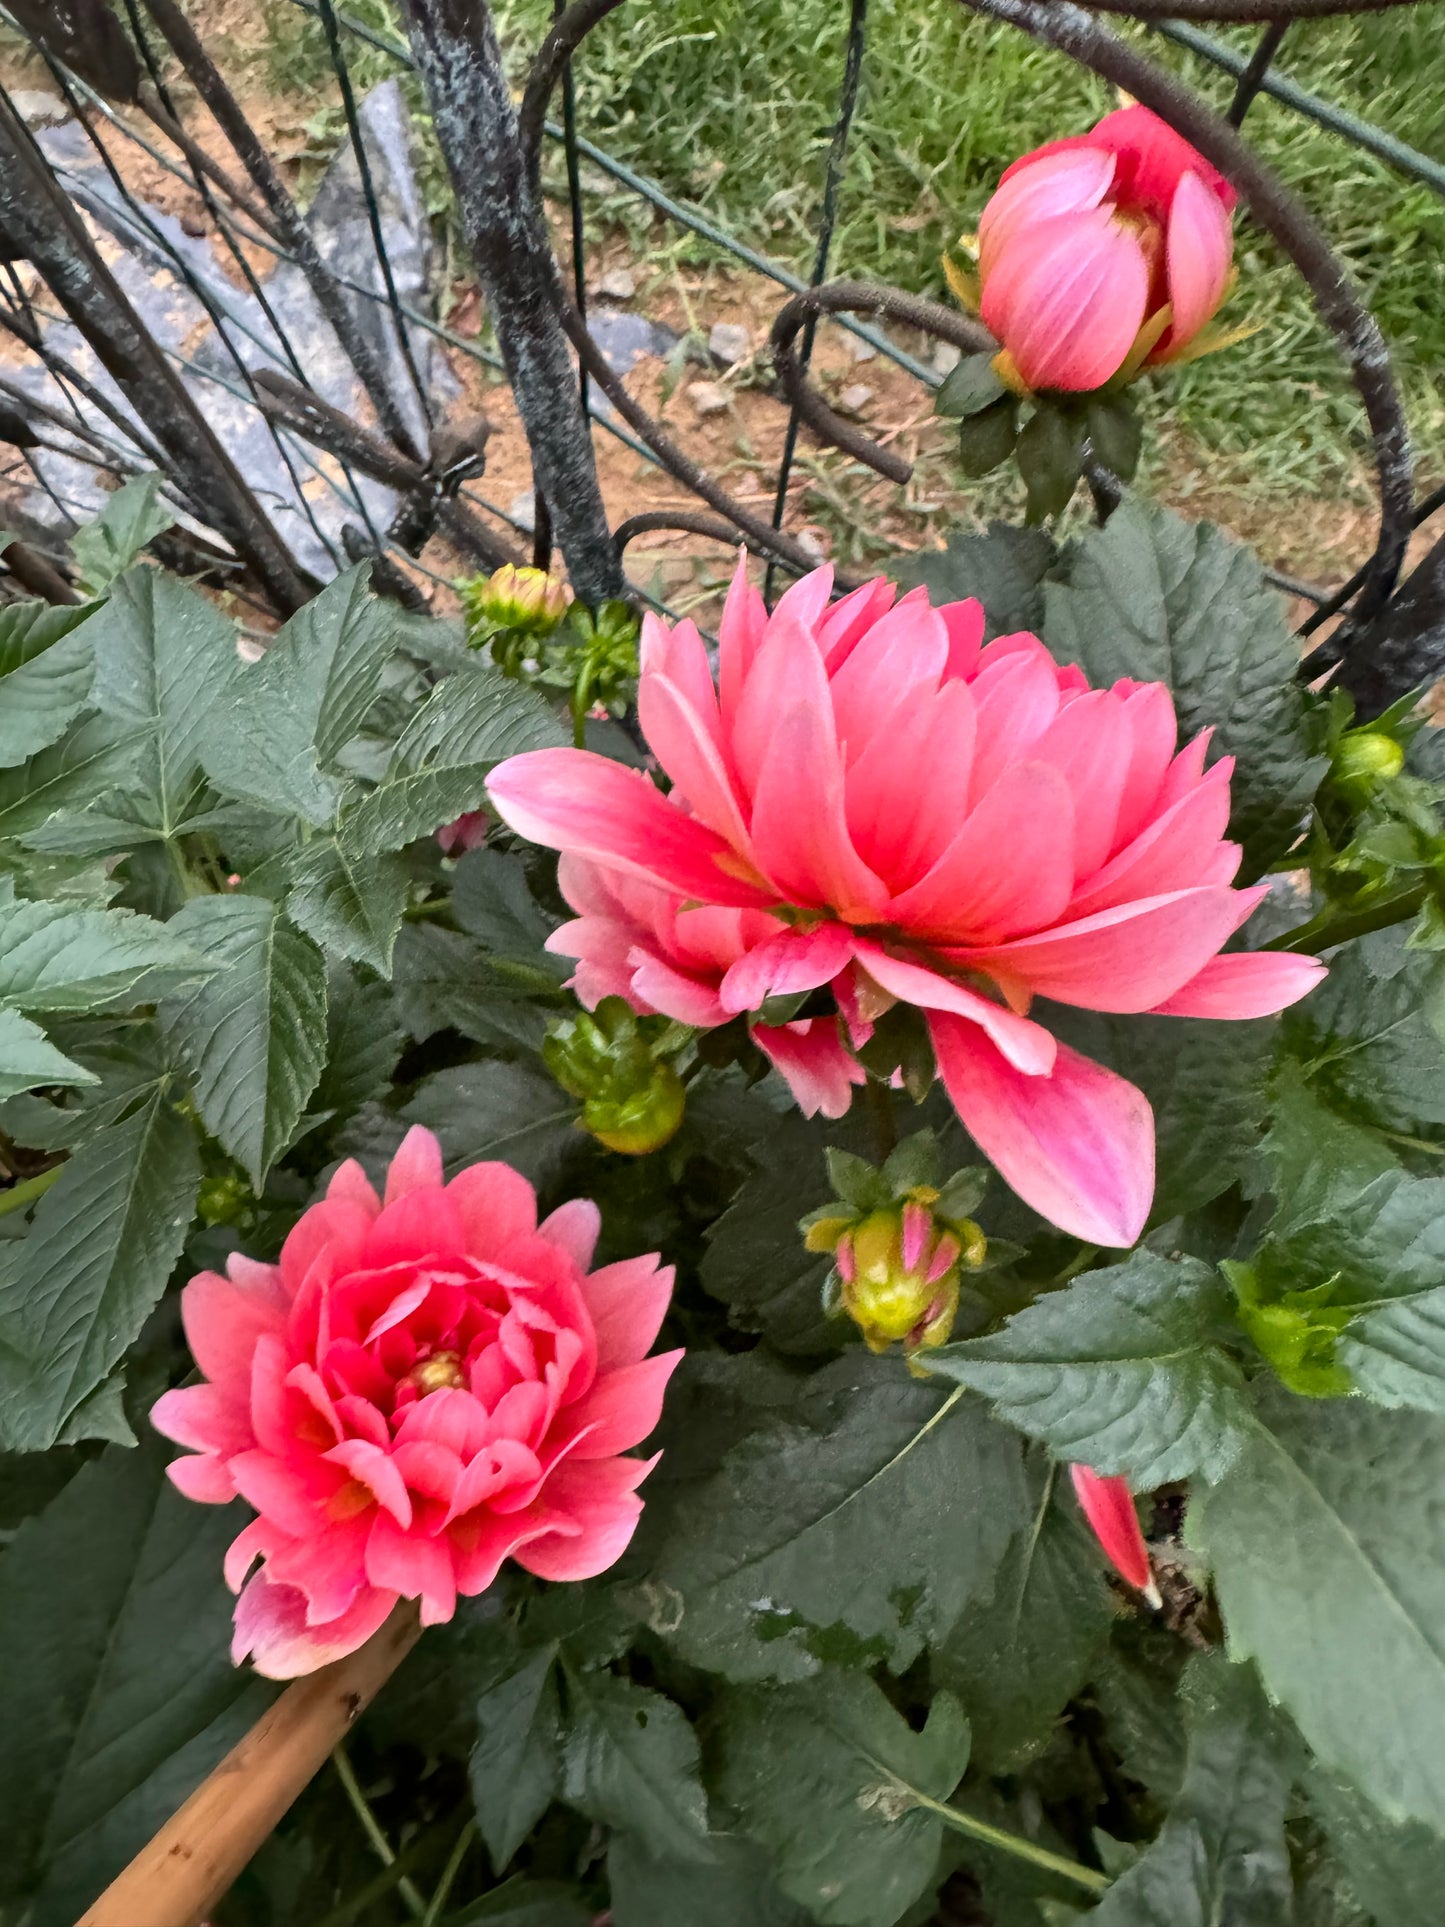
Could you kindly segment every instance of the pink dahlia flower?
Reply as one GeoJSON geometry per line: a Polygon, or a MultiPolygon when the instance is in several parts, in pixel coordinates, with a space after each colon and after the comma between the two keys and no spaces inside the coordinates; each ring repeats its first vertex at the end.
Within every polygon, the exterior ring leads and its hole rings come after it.
{"type": "Polygon", "coordinates": [[[1031,389],[1086,391],[1101,387],[1128,365],[1157,364],[1179,358],[1215,314],[1227,291],[1231,270],[1233,189],[1188,143],[1145,107],[1135,105],[1110,114],[1088,135],[1048,144],[1012,164],[983,212],[979,230],[980,317],[1004,346],[1024,384],[1031,389]]]}
{"type": "Polygon", "coordinates": [[[1027,633],[982,644],[983,612],[973,601],[932,609],[920,589],[894,605],[894,585],[873,580],[829,607],[831,570],[819,569],[789,588],[770,617],[740,562],[723,614],[718,687],[696,626],[644,620],[639,708],[646,739],[673,789],[593,753],[569,749],[533,751],[500,764],[490,783],[493,807],[520,834],[564,852],[560,884],[579,917],[553,934],[551,947],[579,959],[574,986],[587,1004],[609,994],[702,1028],[760,1010],[768,998],[832,988],[831,1011],[754,1031],[807,1109],[840,1115],[862,1074],[851,1053],[890,1004],[901,1001],[925,1012],[941,1076],[966,1128],[1016,1191],[1052,1223],[1103,1246],[1134,1243],[1153,1200],[1153,1118],[1141,1091],[1061,1043],[1029,1010],[1036,996],[1096,1010],[1247,1019],[1278,1010],[1304,995],[1323,973],[1317,960],[1284,953],[1216,955],[1255,907],[1265,888],[1231,889],[1240,851],[1225,839],[1231,760],[1205,768],[1207,732],[1177,751],[1174,706],[1165,686],[1124,681],[1099,691],[1027,633]]]}
{"type": "Polygon", "coordinates": [[[225,1572],[238,1597],[233,1654],[272,1678],[296,1677],[357,1648],[381,1625],[400,1598],[420,1599],[424,1625],[448,1620],[459,1596],[483,1592],[508,1557],[543,1579],[583,1580],[613,1565],[630,1540],[642,1508],[635,1491],[656,1461],[622,1456],[655,1428],[667,1380],[682,1354],[647,1355],[668,1305],[673,1274],[650,1255],[587,1271],[600,1223],[595,1205],[576,1199],[537,1225],[534,1188],[505,1163],[477,1163],[445,1185],[436,1137],[417,1126],[395,1154],[381,1201],[355,1161],[340,1166],[323,1200],[302,1213],[274,1267],[233,1255],[226,1276],[204,1272],[186,1287],[181,1304],[188,1341],[207,1382],[165,1393],[151,1413],[156,1429],[197,1453],[174,1461],[169,1475],[187,1497],[217,1504],[241,1495],[259,1514],[231,1544],[225,1572]]]}
{"type": "Polygon", "coordinates": [[[1103,1551],[1119,1574],[1156,1609],[1162,1604],[1154,1578],[1147,1546],[1138,1522],[1134,1498],[1126,1481],[1119,1477],[1103,1477],[1084,1465],[1074,1464],[1069,1469],[1078,1501],[1103,1551]]]}
{"type": "Polygon", "coordinates": [[[436,831],[436,839],[445,857],[458,857],[485,844],[491,820],[485,810],[465,812],[436,831]]]}

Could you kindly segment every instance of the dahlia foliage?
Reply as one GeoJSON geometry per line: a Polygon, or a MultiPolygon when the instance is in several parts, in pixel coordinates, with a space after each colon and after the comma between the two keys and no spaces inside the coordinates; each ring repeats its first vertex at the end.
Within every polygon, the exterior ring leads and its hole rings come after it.
{"type": "MultiPolygon", "coordinates": [[[[0,1922],[70,1927],[125,1865],[197,1881],[215,1840],[149,1843],[244,1733],[267,1724],[187,1815],[265,1816],[314,1769],[321,1720],[358,1717],[209,1919],[229,1927],[1040,1927],[1408,1927],[1439,1919],[1445,1843],[1445,754],[1413,691],[1374,716],[1319,684],[1257,559],[1225,534],[1117,491],[1137,447],[1136,378],[1206,347],[1231,275],[1231,191],[1175,135],[1132,106],[1010,168],[983,209],[974,290],[997,340],[942,386],[966,467],[1017,457],[1037,522],[1089,478],[1106,518],[965,532],[846,591],[821,567],[766,604],[749,558],[696,624],[583,605],[538,570],[461,584],[466,634],[372,595],[364,566],[328,585],[251,661],[228,614],[135,552],[157,522],[154,481],[128,483],[81,549],[120,570],[93,601],[0,608],[0,1922]]],[[[1383,613],[1378,665],[1404,659],[1383,613]]]]}

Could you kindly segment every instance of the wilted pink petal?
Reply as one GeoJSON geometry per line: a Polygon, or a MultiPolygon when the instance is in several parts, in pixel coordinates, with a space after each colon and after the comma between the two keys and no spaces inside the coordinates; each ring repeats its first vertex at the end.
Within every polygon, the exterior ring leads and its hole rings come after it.
{"type": "Polygon", "coordinates": [[[1105,1554],[1126,1582],[1140,1592],[1156,1610],[1162,1603],[1153,1576],[1148,1551],[1139,1524],[1133,1496],[1124,1478],[1103,1477],[1083,1465],[1075,1464],[1070,1467],[1072,1482],[1081,1506],[1105,1554]]]}
{"type": "Polygon", "coordinates": [[[866,1074],[841,1039],[836,1018],[818,1018],[774,1026],[758,1024],[753,1027],[753,1038],[788,1084],[804,1116],[842,1117],[850,1107],[853,1088],[866,1082],[866,1074]]]}
{"type": "Polygon", "coordinates": [[[200,1451],[170,1468],[179,1490],[209,1503],[241,1495],[260,1514],[235,1540],[225,1571],[239,1596],[234,1650],[271,1677],[291,1677],[355,1649],[382,1623],[399,1597],[419,1599],[424,1624],[451,1617],[457,1596],[490,1585],[502,1560],[536,1542],[538,1573],[590,1577],[622,1552],[641,1509],[634,1491],[650,1464],[621,1456],[653,1430],[678,1352],[647,1357],[671,1294],[672,1273],[649,1258],[626,1260],[587,1276],[599,1218],[587,1201],[566,1203],[538,1226],[533,1187],[504,1164],[475,1165],[444,1186],[441,1150],[431,1132],[414,1127],[392,1161],[382,1208],[360,1174],[343,1167],[327,1198],[302,1215],[276,1269],[232,1261],[247,1282],[204,1274],[184,1290],[181,1307],[208,1382],[164,1394],[151,1413],[158,1430],[200,1451]]]}

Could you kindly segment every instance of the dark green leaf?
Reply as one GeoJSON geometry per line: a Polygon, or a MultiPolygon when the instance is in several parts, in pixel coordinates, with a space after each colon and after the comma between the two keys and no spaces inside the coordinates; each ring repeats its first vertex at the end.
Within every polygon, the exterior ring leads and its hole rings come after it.
{"type": "Polygon", "coordinates": [[[74,1155],[58,1181],[42,1198],[11,1275],[0,1283],[0,1333],[20,1362],[17,1373],[0,1366],[0,1438],[9,1449],[43,1450],[54,1443],[77,1408],[117,1363],[162,1293],[190,1226],[200,1174],[194,1129],[169,1106],[158,1089],[140,1108],[74,1155]]]}
{"type": "Polygon", "coordinates": [[[258,663],[246,669],[234,686],[222,722],[206,742],[204,761],[212,782],[226,794],[322,827],[331,823],[343,798],[344,784],[329,772],[340,749],[356,734],[377,693],[386,661],[394,653],[396,606],[369,593],[369,564],[343,573],[286,624],[258,663]]]}
{"type": "Polygon", "coordinates": [[[149,824],[170,837],[188,814],[198,785],[203,749],[213,733],[227,729],[230,690],[241,671],[234,627],[209,601],[174,578],[145,566],[120,577],[90,626],[97,664],[93,700],[104,717],[146,736],[137,767],[137,799],[149,824]]]}
{"type": "Polygon", "coordinates": [[[1080,1690],[1113,1622],[1114,1609],[1095,1542],[1057,1469],[1035,1454],[1029,1467],[1033,1515],[1022,1522],[1010,1543],[991,1595],[970,1600],[950,1635],[932,1654],[932,1678],[953,1692],[968,1709],[976,1764],[991,1772],[1017,1771],[1042,1747],[1067,1702],[1080,1690]]]}
{"type": "Polygon", "coordinates": [[[1013,452],[1018,438],[1017,422],[1018,402],[1012,395],[1006,395],[979,411],[968,415],[961,421],[959,435],[960,465],[965,477],[977,478],[989,473],[1006,461],[1013,452]]]}
{"type": "Polygon", "coordinates": [[[0,609],[0,767],[14,767],[54,742],[80,711],[90,691],[95,669],[90,637],[83,627],[93,612],[91,606],[53,607],[42,602],[19,602],[0,609]]]}
{"type": "Polygon", "coordinates": [[[485,802],[485,779],[497,762],[522,751],[557,745],[563,738],[559,723],[539,695],[509,680],[490,664],[477,662],[445,679],[418,712],[398,742],[381,784],[346,813],[342,826],[343,839],[358,856],[396,850],[485,802]]]}
{"type": "Polygon", "coordinates": [[[285,1150],[321,1074],[326,1054],[326,973],[323,958],[308,939],[289,927],[268,900],[238,895],[191,900],[168,926],[218,967],[215,975],[195,990],[168,1000],[160,1009],[163,1031],[191,1070],[197,1106],[208,1129],[246,1170],[258,1192],[272,1163],[285,1150]]]}
{"type": "Polygon", "coordinates": [[[25,1919],[35,1927],[68,1927],[173,1812],[266,1705],[271,1689],[231,1664],[228,1647],[232,1603],[220,1573],[224,1548],[241,1523],[229,1509],[194,1506],[180,1497],[161,1476],[165,1452],[149,1446],[139,1451],[111,1450],[76,1476],[42,1515],[24,1526],[0,1565],[0,1649],[7,1653],[0,1707],[8,1739],[0,1764],[0,1803],[7,1845],[0,1880],[11,1893],[36,1893],[25,1919]]]}
{"type": "Polygon", "coordinates": [[[1291,1875],[1283,1827],[1293,1764],[1291,1743],[1251,1672],[1218,1656],[1195,1662],[1185,1680],[1189,1740],[1183,1784],[1159,1838],[1113,1886],[1090,1919],[1106,1927],[1276,1927],[1291,1917],[1291,1875]]]}
{"type": "Polygon", "coordinates": [[[1123,1263],[1086,1274],[1022,1310],[997,1334],[944,1347],[930,1356],[930,1369],[990,1396],[1005,1419],[1045,1442],[1062,1459],[1084,1463],[1107,1475],[1126,1475],[1140,1490],[1194,1474],[1219,1475],[1240,1451],[1249,1421],[1238,1371],[1213,1341],[1232,1310],[1228,1290],[1218,1274],[1193,1259],[1176,1263],[1140,1250],[1123,1263]]]}
{"type": "Polygon", "coordinates": [[[158,499],[163,477],[153,471],[133,476],[111,494],[100,514],[77,531],[71,542],[81,588],[89,595],[103,595],[117,577],[137,562],[150,540],[175,524],[175,514],[158,499]]]}
{"type": "Polygon", "coordinates": [[[594,1927],[595,1913],[576,1889],[559,1883],[518,1878],[507,1882],[461,1910],[446,1916],[445,1927],[594,1927]]]}
{"type": "Polygon", "coordinates": [[[89,718],[50,747],[41,750],[17,767],[0,770],[0,840],[37,832],[57,811],[91,803],[98,792],[128,777],[138,763],[148,761],[147,737],[131,720],[108,713],[89,718]]]}
{"type": "Polygon", "coordinates": [[[705,1797],[699,1780],[697,1740],[682,1710],[662,1695],[608,1673],[569,1673],[566,1679],[566,1711],[563,1749],[564,1799],[599,1823],[631,1833],[649,1850],[662,1857],[706,1860],[707,1814],[705,1797]]]}
{"type": "Polygon", "coordinates": [[[972,416],[1004,397],[1009,392],[993,368],[994,355],[986,351],[963,357],[943,381],[935,396],[935,410],[940,416],[961,418],[972,416]]]}
{"type": "Polygon", "coordinates": [[[1325,1767],[1347,1774],[1390,1818],[1416,1817],[1445,1830],[1445,1565],[1427,1550],[1437,1543],[1439,1494],[1445,1479],[1445,1420],[1413,1413],[1387,1412],[1354,1401],[1301,1399],[1264,1387],[1258,1426],[1221,1482],[1195,1491],[1187,1521],[1189,1537],[1209,1557],[1233,1655],[1256,1658],[1271,1696],[1286,1708],[1325,1767]]]}
{"type": "Polygon", "coordinates": [[[705,1869],[692,1862],[654,1858],[628,1833],[614,1834],[607,1853],[613,1927],[696,1927],[807,1927],[811,1917],[778,1891],[766,1854],[750,1841],[734,1835],[713,1835],[708,1843],[710,1857],[705,1869]]]}
{"type": "Polygon", "coordinates": [[[554,927],[553,919],[544,912],[531,894],[522,860],[515,855],[483,848],[466,853],[457,864],[453,885],[453,912],[461,928],[480,941],[492,956],[524,964],[552,981],[559,981],[571,973],[571,960],[551,956],[543,948],[554,927]]]}
{"type": "Polygon", "coordinates": [[[1445,1837],[1417,1821],[1392,1824],[1352,1789],[1315,1770],[1307,1779],[1310,1805],[1345,1869],[1350,1885],[1381,1927],[1439,1927],[1442,1894],[1445,1890],[1445,1837]]]}
{"type": "Polygon", "coordinates": [[[527,1658],[521,1666],[482,1694],[477,1704],[478,1738],[471,1752],[469,1770],[479,1829],[497,1872],[503,1869],[561,1788],[561,1717],[555,1673],[557,1648],[549,1646],[527,1658]]]}
{"type": "Polygon", "coordinates": [[[1371,953],[1362,942],[1348,945],[1331,954],[1329,976],[1309,997],[1284,1015],[1284,1034],[1289,1051],[1299,1060],[1311,1085],[1332,1108],[1351,1118],[1410,1136],[1432,1136],[1445,1124],[1445,1045],[1432,1019],[1432,1006],[1445,987],[1445,960],[1433,953],[1407,950],[1397,932],[1381,932],[1371,953]],[[1372,955],[1398,965],[1387,976],[1371,966],[1372,955]]]}
{"type": "Polygon", "coordinates": [[[0,1107],[0,1129],[17,1142],[39,1150],[77,1149],[167,1088],[175,1069],[163,1050],[155,1025],[132,1020],[82,1019],[56,1020],[51,1028],[69,1058],[97,1082],[80,1088],[61,1105],[35,1097],[14,1098],[0,1107]]]}
{"type": "Polygon", "coordinates": [[[210,974],[207,960],[177,926],[164,927],[126,910],[80,910],[58,903],[15,900],[7,884],[0,884],[0,1004],[36,1011],[84,1011],[117,1002],[144,982],[152,995],[183,981],[210,974]]]}
{"type": "Polygon", "coordinates": [[[538,1051],[546,1029],[547,1014],[534,1000],[537,983],[525,987],[502,975],[473,938],[426,921],[404,923],[394,950],[393,973],[397,1015],[410,1034],[419,1041],[449,1027],[494,1049],[538,1051]]]}
{"type": "Polygon", "coordinates": [[[423,1080],[401,1112],[404,1124],[421,1123],[438,1132],[450,1173],[475,1160],[498,1159],[511,1163],[534,1183],[544,1183],[579,1139],[574,1124],[576,1107],[547,1076],[520,1065],[484,1061],[439,1072],[423,1080]]]}
{"type": "Polygon", "coordinates": [[[344,1120],[365,1104],[381,1098],[388,1092],[405,1040],[395,1015],[390,993],[384,985],[366,981],[345,965],[334,965],[328,972],[326,1066],[313,1097],[312,1111],[331,1113],[344,1120]]]}
{"type": "Polygon", "coordinates": [[[0,1008],[0,1098],[6,1098],[41,1085],[77,1085],[97,1082],[94,1075],[66,1057],[50,1043],[41,1029],[12,1009],[0,1008]]]}
{"type": "Polygon", "coordinates": [[[771,1850],[782,1890],[832,1927],[889,1927],[935,1880],[943,1822],[924,1802],[946,1800],[962,1778],[969,1752],[968,1726],[956,1701],[946,1694],[935,1695],[924,1730],[915,1733],[867,1677],[832,1672],[793,1688],[734,1691],[724,1698],[718,1719],[718,1795],[738,1814],[743,1830],[771,1850]]]}
{"type": "Polygon", "coordinates": [[[1053,542],[1046,532],[995,521],[984,535],[950,530],[943,552],[923,552],[897,565],[893,572],[904,587],[925,586],[934,605],[977,597],[986,612],[989,635],[1024,629],[1039,630],[1043,621],[1043,579],[1056,558],[1053,542]]]}
{"type": "Polygon", "coordinates": [[[1137,470],[1142,444],[1142,422],[1134,405],[1123,395],[1095,397],[1089,404],[1086,413],[1086,429],[1095,459],[1125,483],[1132,480],[1137,470]]]}
{"type": "Polygon", "coordinates": [[[1063,512],[1071,500],[1083,470],[1084,453],[1082,428],[1075,415],[1041,399],[1016,440],[1016,460],[1027,489],[1027,521],[1035,524],[1063,512]]]}
{"type": "Polygon", "coordinates": [[[801,1382],[783,1410],[750,1432],[707,1483],[673,1501],[662,1544],[653,1552],[647,1591],[654,1625],[685,1658],[736,1680],[805,1679],[826,1661],[906,1667],[926,1643],[943,1638],[968,1600],[988,1598],[1010,1541],[1029,1513],[1017,1443],[975,1403],[910,1380],[896,1359],[874,1359],[856,1351],[801,1382]],[[988,1491],[987,1506],[959,1505],[959,1493],[988,1491]]]}
{"type": "Polygon", "coordinates": [[[1212,725],[1215,752],[1236,755],[1231,833],[1245,843],[1248,869],[1255,874],[1291,841],[1325,765],[1315,751],[1306,696],[1297,682],[1298,649],[1285,624],[1283,600],[1265,584],[1255,555],[1208,524],[1193,524],[1130,497],[1114,512],[1105,528],[1086,533],[1071,552],[1066,581],[1046,585],[1045,636],[1057,657],[1082,664],[1094,686],[1107,686],[1120,676],[1167,682],[1173,692],[1183,740],[1212,725]]]}
{"type": "Polygon", "coordinates": [[[336,839],[318,836],[298,850],[292,864],[293,886],[286,903],[290,918],[322,947],[338,956],[367,965],[383,977],[391,973],[392,956],[406,901],[409,880],[404,865],[393,856],[353,858],[336,839]]]}

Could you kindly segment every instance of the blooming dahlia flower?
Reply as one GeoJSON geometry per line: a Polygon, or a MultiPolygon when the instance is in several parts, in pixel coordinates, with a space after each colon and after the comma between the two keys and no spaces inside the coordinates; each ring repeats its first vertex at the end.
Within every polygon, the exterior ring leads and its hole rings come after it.
{"type": "Polygon", "coordinates": [[[544,1579],[585,1579],[609,1567],[628,1545],[642,1507],[635,1490],[656,1461],[620,1456],[652,1432],[678,1352],[646,1357],[667,1308],[673,1273],[649,1255],[587,1272],[600,1221],[594,1204],[576,1199],[538,1225],[533,1187],[505,1163],[477,1163],[445,1185],[436,1137],[414,1127],[391,1163],[383,1203],[354,1161],[341,1165],[322,1200],[302,1214],[274,1267],[232,1255],[226,1277],[204,1272],[186,1287],[181,1303],[188,1341],[207,1382],[165,1393],[151,1415],[160,1432],[197,1452],[172,1463],[169,1475],[187,1497],[217,1504],[241,1495],[260,1515],[231,1544],[225,1573],[238,1597],[233,1654],[272,1678],[301,1675],[363,1644],[402,1597],[420,1599],[424,1625],[449,1619],[459,1594],[474,1595],[490,1585],[507,1557],[544,1579]]]}
{"type": "Polygon", "coordinates": [[[1085,391],[1099,388],[1126,368],[1178,359],[1216,313],[1228,288],[1232,258],[1233,188],[1186,142],[1148,109],[1135,105],[1110,114],[1086,136],[1048,144],[1012,164],[985,209],[979,227],[980,317],[1004,346],[1022,382],[1030,389],[1085,391]]]}
{"type": "Polygon", "coordinates": [[[580,960],[573,983],[584,1003],[618,993],[635,1008],[710,1027],[779,997],[831,987],[835,1012],[753,1029],[806,1108],[840,1115],[864,1073],[851,1055],[880,1014],[900,1000],[925,1012],[941,1076],[966,1128],[1016,1191],[1054,1224],[1103,1245],[1130,1245],[1143,1227],[1153,1194],[1153,1118],[1139,1090],[1061,1043],[1029,1012],[1036,996],[1099,1010],[1245,1019],[1275,1011],[1305,994],[1323,970],[1316,960],[1282,953],[1216,955],[1264,893],[1230,888],[1240,851],[1225,840],[1231,760],[1205,768],[1207,732],[1177,751],[1175,709],[1165,686],[1124,681],[1099,691],[1027,633],[981,645],[984,615],[975,601],[932,609],[920,589],[894,605],[895,586],[876,579],[829,607],[832,570],[821,568],[789,588],[770,617],[740,562],[723,614],[718,687],[696,626],[644,621],[639,706],[642,729],[673,789],[593,753],[559,748],[527,753],[498,766],[489,785],[494,808],[520,834],[564,852],[560,885],[579,917],[553,934],[551,946],[580,960]]]}

